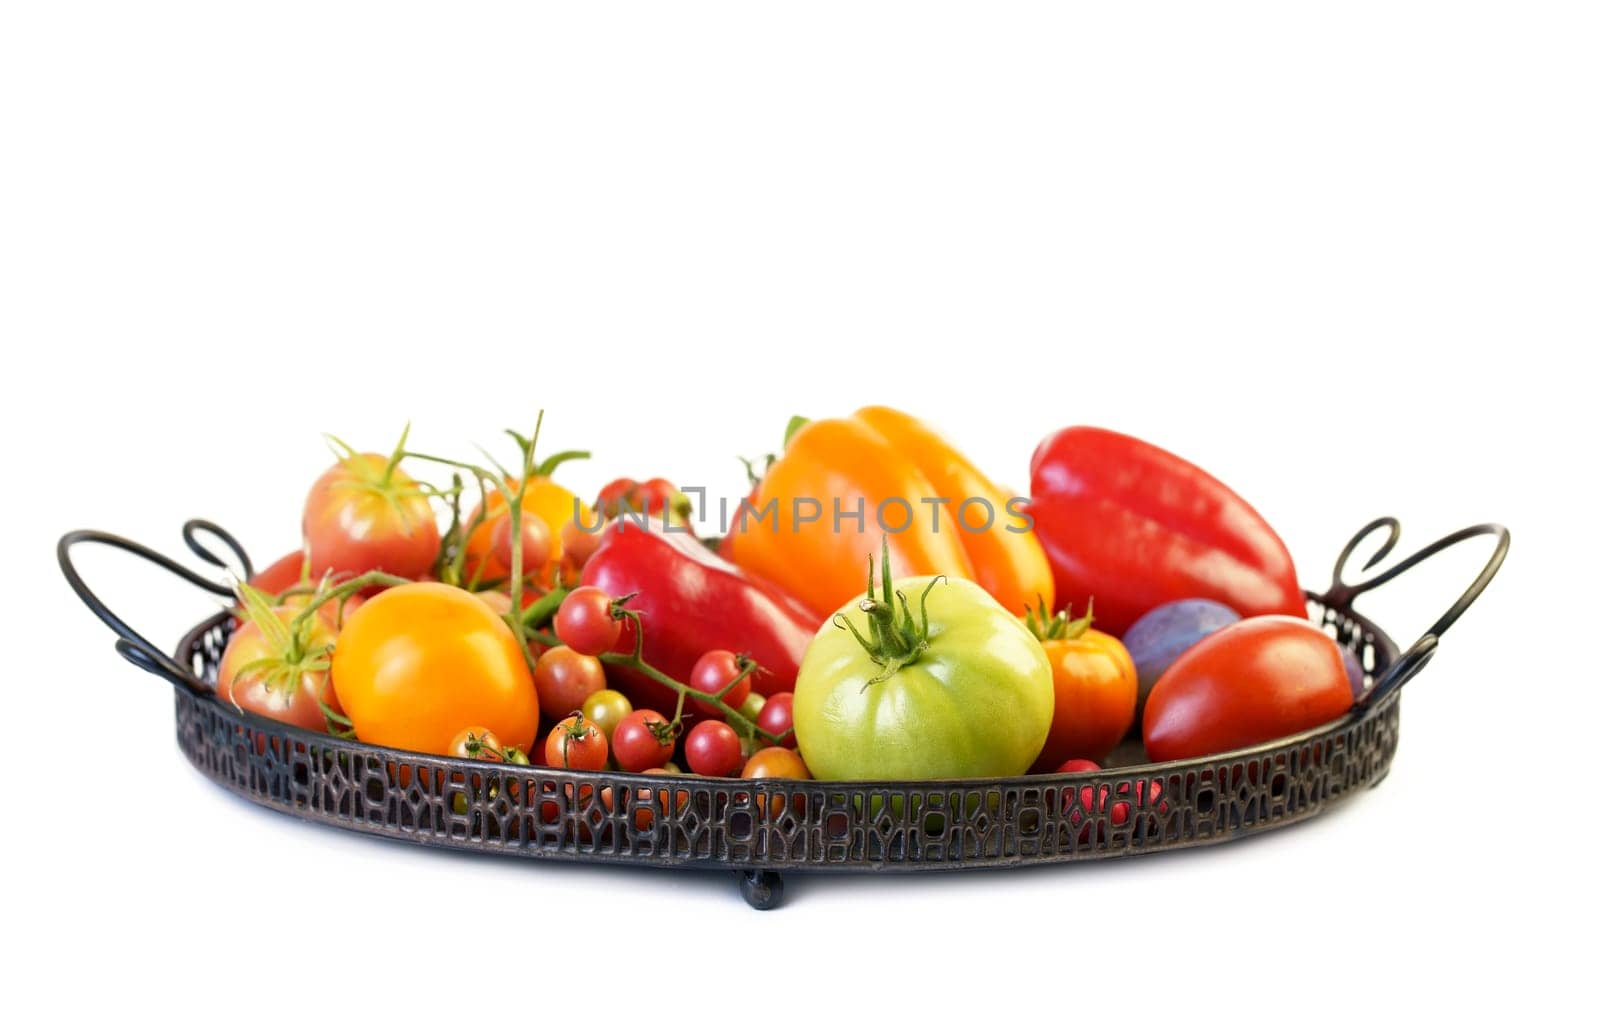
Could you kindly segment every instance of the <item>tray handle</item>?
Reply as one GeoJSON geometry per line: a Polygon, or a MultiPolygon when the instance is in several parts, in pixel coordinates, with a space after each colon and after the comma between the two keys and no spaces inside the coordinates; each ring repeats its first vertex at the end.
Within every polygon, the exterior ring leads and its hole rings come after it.
{"type": "MultiPolygon", "coordinates": [[[[58,564],[69,585],[94,615],[117,635],[116,650],[127,661],[176,685],[181,685],[201,693],[210,693],[210,687],[133,629],[107,607],[83,580],[71,558],[73,548],[81,544],[99,544],[121,549],[156,565],[211,594],[231,598],[235,595],[231,588],[202,576],[154,550],[120,536],[93,530],[76,530],[63,535],[57,546],[58,564]]],[[[183,526],[184,543],[200,558],[218,566],[229,567],[222,558],[201,543],[198,534],[206,534],[220,540],[236,557],[245,577],[251,573],[251,561],[235,538],[216,524],[196,518],[183,526]]]]}
{"type": "Polygon", "coordinates": [[[1377,530],[1386,529],[1387,533],[1382,545],[1367,561],[1362,570],[1371,570],[1392,551],[1400,538],[1400,524],[1394,517],[1383,517],[1366,524],[1345,546],[1335,563],[1332,584],[1320,600],[1326,606],[1341,612],[1349,610],[1357,596],[1380,586],[1440,552],[1465,540],[1480,536],[1495,536],[1496,545],[1486,564],[1466,590],[1426,632],[1401,655],[1357,703],[1363,705],[1375,703],[1403,685],[1419,672],[1436,651],[1439,639],[1483,592],[1498,571],[1508,552],[1510,541],[1509,529],[1500,524],[1486,523],[1464,528],[1436,541],[1373,577],[1354,583],[1347,581],[1344,574],[1347,563],[1357,547],[1377,530]]]}

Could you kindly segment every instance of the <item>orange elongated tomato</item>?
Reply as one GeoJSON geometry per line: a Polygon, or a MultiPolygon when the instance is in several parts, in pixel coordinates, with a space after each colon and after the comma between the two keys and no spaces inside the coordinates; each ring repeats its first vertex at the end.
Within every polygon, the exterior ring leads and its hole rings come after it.
{"type": "Polygon", "coordinates": [[[807,422],[792,433],[782,456],[773,463],[750,499],[754,512],[741,512],[723,549],[729,560],[787,590],[817,614],[832,614],[863,591],[862,563],[878,553],[884,536],[895,567],[907,575],[941,575],[975,581],[1018,617],[1041,597],[1053,605],[1054,583],[1044,551],[1010,497],[932,430],[913,417],[888,408],[867,407],[850,417],[807,422]]]}
{"type": "Polygon", "coordinates": [[[506,747],[528,752],[537,735],[539,711],[537,695],[523,652],[510,629],[483,600],[458,588],[433,581],[392,587],[369,600],[346,620],[332,655],[333,687],[359,738],[367,742],[433,754],[448,754],[453,736],[466,727],[492,730],[506,747]]]}

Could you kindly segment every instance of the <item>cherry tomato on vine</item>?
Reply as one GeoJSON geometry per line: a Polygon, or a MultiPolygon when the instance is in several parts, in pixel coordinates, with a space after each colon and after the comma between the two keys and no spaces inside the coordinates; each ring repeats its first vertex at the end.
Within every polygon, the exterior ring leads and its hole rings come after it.
{"type": "Polygon", "coordinates": [[[577,712],[570,717],[558,722],[550,732],[545,745],[545,759],[550,767],[590,771],[605,770],[608,754],[608,744],[605,735],[595,724],[577,712]]]}
{"type": "Polygon", "coordinates": [[[559,532],[559,543],[562,551],[561,566],[563,574],[570,576],[578,576],[586,562],[598,547],[600,540],[599,531],[580,527],[576,520],[567,520],[561,526],[559,532]]]}
{"type": "Polygon", "coordinates": [[[660,713],[650,709],[638,709],[622,719],[616,727],[612,744],[612,752],[620,768],[630,772],[641,772],[647,769],[666,766],[676,748],[676,737],[671,723],[660,713]]]}
{"type": "MultiPolygon", "coordinates": [[[[768,697],[757,718],[757,726],[764,731],[776,735],[793,729],[793,694],[789,692],[781,692],[768,697]]],[[[790,732],[780,741],[781,747],[793,749],[796,745],[794,733],[790,732]]]]}
{"type": "Polygon", "coordinates": [[[737,706],[740,714],[754,723],[758,722],[760,714],[765,706],[767,699],[759,693],[753,691],[737,706]]]}
{"type": "Polygon", "coordinates": [[[307,496],[302,517],[302,529],[313,578],[327,573],[356,575],[376,569],[406,578],[422,578],[432,569],[440,547],[440,532],[427,492],[397,465],[403,451],[399,449],[391,456],[351,451],[316,480],[307,496]]]}
{"type": "Polygon", "coordinates": [[[581,712],[606,734],[608,741],[613,738],[615,729],[620,721],[634,710],[627,697],[617,690],[603,689],[590,694],[584,701],[581,707],[581,712]]]}
{"type": "MultiPolygon", "coordinates": [[[[522,569],[525,577],[541,578],[547,573],[546,569],[552,555],[552,538],[548,525],[533,513],[524,511],[520,516],[522,569]]],[[[509,512],[499,517],[491,530],[490,549],[486,570],[498,577],[508,577],[512,574],[514,549],[512,540],[511,517],[509,512]]]]}
{"type": "Polygon", "coordinates": [[[483,601],[462,589],[436,582],[422,582],[389,589],[370,599],[346,621],[332,655],[332,679],[339,699],[361,739],[386,746],[435,754],[446,754],[452,737],[465,727],[480,726],[493,730],[506,747],[528,748],[537,733],[539,699],[522,650],[508,627],[483,601]]]}
{"type": "Polygon", "coordinates": [[[697,774],[712,777],[728,777],[741,770],[745,763],[745,756],[738,734],[725,722],[707,719],[698,723],[689,731],[685,741],[685,756],[690,769],[697,774]]]}
{"type": "Polygon", "coordinates": [[[612,597],[600,588],[593,586],[581,586],[568,593],[557,612],[554,623],[556,636],[575,651],[585,655],[594,656],[610,652],[620,638],[622,631],[622,620],[612,616],[612,597]]]}
{"type": "Polygon", "coordinates": [[[487,761],[502,761],[506,760],[500,741],[492,732],[482,727],[468,727],[459,732],[452,738],[447,752],[448,756],[487,761]]]}
{"type": "Polygon", "coordinates": [[[731,708],[737,709],[751,693],[751,682],[750,675],[754,668],[754,663],[746,657],[737,655],[727,650],[715,649],[702,654],[691,670],[688,680],[689,685],[696,690],[720,697],[723,703],[731,708]],[[723,693],[732,684],[731,690],[723,693]]]}
{"type": "Polygon", "coordinates": [[[534,668],[533,677],[542,713],[549,719],[561,719],[580,709],[588,698],[605,687],[605,675],[601,663],[593,656],[582,654],[565,645],[546,649],[539,657],[534,668]]]}

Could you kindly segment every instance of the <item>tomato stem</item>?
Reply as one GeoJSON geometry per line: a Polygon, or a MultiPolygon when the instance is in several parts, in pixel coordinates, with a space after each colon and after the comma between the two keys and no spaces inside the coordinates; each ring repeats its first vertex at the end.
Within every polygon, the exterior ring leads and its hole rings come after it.
{"type": "Polygon", "coordinates": [[[946,579],[943,575],[933,578],[923,590],[920,601],[920,619],[912,613],[907,596],[893,587],[888,541],[885,533],[881,550],[882,594],[877,590],[873,558],[868,556],[867,592],[857,607],[867,618],[869,635],[864,635],[844,613],[836,614],[833,624],[841,629],[847,629],[867,653],[871,661],[883,667],[879,675],[867,681],[862,689],[887,679],[904,666],[917,661],[928,646],[929,621],[926,602],[934,587],[946,579]]]}

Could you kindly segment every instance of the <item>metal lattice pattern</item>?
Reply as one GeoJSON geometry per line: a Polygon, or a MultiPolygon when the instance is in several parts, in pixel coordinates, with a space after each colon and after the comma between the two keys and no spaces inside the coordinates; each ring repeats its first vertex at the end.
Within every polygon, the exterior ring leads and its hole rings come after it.
{"type": "MultiPolygon", "coordinates": [[[[715,779],[576,772],[445,759],[340,740],[250,716],[180,686],[176,704],[179,743],[193,764],[218,783],[260,804],[335,826],[398,839],[528,857],[623,861],[654,865],[773,870],[919,870],[1010,866],[1051,861],[1112,857],[1221,841],[1301,820],[1384,777],[1398,740],[1398,690],[1368,710],[1297,737],[1244,752],[1185,763],[1131,765],[1099,773],[942,782],[877,784],[715,779]]],[[[1389,639],[1355,614],[1337,614],[1313,604],[1313,618],[1359,655],[1369,675],[1382,673],[1396,653],[1389,639]]],[[[212,683],[230,623],[220,615],[190,634],[177,656],[212,683]]]]}

